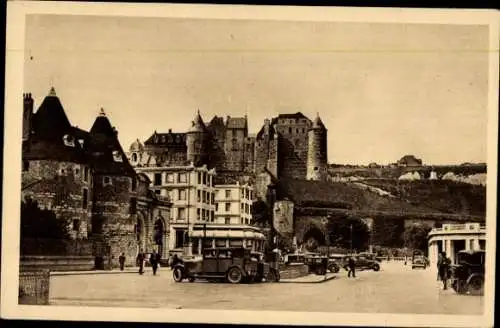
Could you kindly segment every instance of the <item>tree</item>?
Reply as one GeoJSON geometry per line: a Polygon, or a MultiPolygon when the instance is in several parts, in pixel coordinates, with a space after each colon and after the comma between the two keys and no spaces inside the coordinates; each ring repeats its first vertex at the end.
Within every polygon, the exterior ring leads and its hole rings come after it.
{"type": "Polygon", "coordinates": [[[390,247],[401,247],[403,244],[403,240],[402,236],[404,231],[404,220],[400,219],[383,217],[375,219],[372,228],[372,243],[375,245],[390,247]]]}
{"type": "Polygon", "coordinates": [[[52,210],[40,209],[37,202],[31,199],[27,199],[25,202],[21,202],[21,238],[53,239],[68,239],[68,233],[65,220],[56,217],[55,213],[52,210]]]}
{"type": "Polygon", "coordinates": [[[362,250],[367,248],[370,236],[369,229],[365,222],[357,218],[342,218],[338,219],[334,219],[329,221],[328,227],[330,243],[331,246],[351,249],[351,235],[352,237],[352,248],[358,250],[362,250]],[[351,225],[352,227],[352,235],[351,232],[351,225]]]}
{"type": "Polygon", "coordinates": [[[409,248],[413,250],[420,250],[426,252],[428,245],[428,234],[432,228],[426,225],[411,225],[405,229],[403,236],[404,242],[405,247],[409,248]]]}

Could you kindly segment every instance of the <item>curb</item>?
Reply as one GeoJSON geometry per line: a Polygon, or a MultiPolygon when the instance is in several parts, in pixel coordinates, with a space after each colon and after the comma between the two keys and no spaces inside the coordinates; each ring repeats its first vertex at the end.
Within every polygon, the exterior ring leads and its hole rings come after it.
{"type": "Polygon", "coordinates": [[[90,275],[109,274],[138,274],[138,271],[133,271],[127,270],[123,271],[113,270],[95,270],[91,271],[56,271],[50,272],[50,276],[57,276],[78,275],[90,275]]]}
{"type": "MultiPolygon", "coordinates": [[[[323,279],[314,281],[301,281],[285,280],[281,280],[280,283],[287,283],[306,284],[312,284],[323,283],[337,278],[337,276],[333,275],[331,276],[325,278],[327,279],[323,279]]],[[[299,279],[301,278],[296,278],[299,279]]]]}

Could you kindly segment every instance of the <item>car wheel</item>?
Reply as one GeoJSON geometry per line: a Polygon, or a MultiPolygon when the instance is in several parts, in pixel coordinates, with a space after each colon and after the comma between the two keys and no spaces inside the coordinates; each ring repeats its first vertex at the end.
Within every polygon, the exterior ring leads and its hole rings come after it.
{"type": "Polygon", "coordinates": [[[229,270],[227,274],[227,279],[230,283],[237,284],[242,282],[243,278],[243,274],[239,268],[235,267],[234,267],[230,269],[229,270]]]}
{"type": "Polygon", "coordinates": [[[376,263],[373,267],[373,270],[377,272],[378,271],[380,270],[380,266],[377,264],[376,263]]]}
{"type": "Polygon", "coordinates": [[[334,273],[338,273],[339,271],[339,267],[337,265],[333,264],[329,266],[328,269],[330,272],[334,273]]]}
{"type": "Polygon", "coordinates": [[[467,290],[469,294],[474,295],[482,295],[484,287],[484,278],[480,276],[476,276],[469,280],[468,284],[467,285],[467,290]]]}
{"type": "Polygon", "coordinates": [[[173,270],[173,278],[175,282],[182,282],[183,278],[183,270],[180,268],[178,267],[173,270]]]}

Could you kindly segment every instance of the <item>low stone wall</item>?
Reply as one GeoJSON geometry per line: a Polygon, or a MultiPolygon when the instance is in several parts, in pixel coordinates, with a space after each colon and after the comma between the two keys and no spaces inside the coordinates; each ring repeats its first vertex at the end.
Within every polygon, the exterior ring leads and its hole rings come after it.
{"type": "Polygon", "coordinates": [[[50,274],[49,270],[39,270],[35,271],[21,271],[19,275],[19,289],[18,304],[25,305],[49,305],[49,299],[50,274]]]}
{"type": "Polygon", "coordinates": [[[287,264],[289,265],[282,264],[284,265],[280,265],[280,278],[283,279],[293,279],[305,276],[309,274],[309,268],[307,265],[303,264],[287,264]]]}
{"type": "Polygon", "coordinates": [[[93,270],[95,265],[95,258],[92,256],[21,256],[20,267],[20,271],[38,271],[44,269],[52,271],[84,271],[93,270]]]}

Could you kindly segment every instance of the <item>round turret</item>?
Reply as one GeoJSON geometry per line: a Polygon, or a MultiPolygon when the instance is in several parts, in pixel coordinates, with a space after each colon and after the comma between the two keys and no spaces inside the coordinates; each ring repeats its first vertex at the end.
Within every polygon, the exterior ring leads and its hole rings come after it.
{"type": "Polygon", "coordinates": [[[198,112],[187,131],[186,137],[187,153],[187,158],[188,162],[199,163],[204,159],[204,146],[206,134],[206,127],[198,110],[198,112]]]}
{"type": "Polygon", "coordinates": [[[327,131],[323,123],[318,115],[313,122],[308,132],[308,146],[307,169],[307,174],[306,178],[309,180],[321,180],[325,177],[327,165],[327,131]]]}

